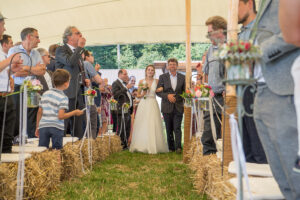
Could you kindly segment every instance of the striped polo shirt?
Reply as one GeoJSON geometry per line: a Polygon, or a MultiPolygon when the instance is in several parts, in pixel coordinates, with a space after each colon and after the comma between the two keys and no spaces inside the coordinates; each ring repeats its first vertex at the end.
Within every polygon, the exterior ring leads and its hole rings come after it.
{"type": "Polygon", "coordinates": [[[58,117],[58,113],[60,109],[68,110],[68,102],[69,104],[68,98],[64,93],[62,90],[59,90],[55,88],[52,88],[43,94],[39,105],[43,110],[42,116],[39,124],[39,128],[53,127],[57,128],[61,130],[64,130],[64,120],[60,120],[58,117]]]}

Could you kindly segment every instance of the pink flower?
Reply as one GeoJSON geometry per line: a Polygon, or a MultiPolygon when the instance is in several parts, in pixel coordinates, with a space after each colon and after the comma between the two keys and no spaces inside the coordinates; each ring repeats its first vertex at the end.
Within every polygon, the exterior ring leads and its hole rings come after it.
{"type": "Polygon", "coordinates": [[[198,99],[199,98],[203,95],[202,94],[201,90],[197,90],[195,93],[195,95],[198,99]]]}
{"type": "Polygon", "coordinates": [[[32,85],[35,86],[40,85],[41,84],[39,80],[35,79],[31,81],[32,85]]]}
{"type": "Polygon", "coordinates": [[[210,92],[210,96],[213,97],[214,97],[214,93],[213,90],[208,91],[210,92]]]}

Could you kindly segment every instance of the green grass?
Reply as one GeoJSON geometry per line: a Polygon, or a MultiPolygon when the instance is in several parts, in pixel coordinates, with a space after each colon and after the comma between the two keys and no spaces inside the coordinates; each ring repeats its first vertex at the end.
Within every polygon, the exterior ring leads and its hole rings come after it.
{"type": "Polygon", "coordinates": [[[178,199],[188,199],[193,200],[202,199],[206,199],[197,194],[194,190],[190,176],[191,175],[188,166],[182,163],[182,155],[174,153],[151,155],[139,153],[131,153],[127,151],[123,151],[112,155],[105,161],[94,166],[94,169],[87,175],[69,182],[65,182],[60,185],[59,190],[48,195],[47,199],[85,199],[89,200],[96,199],[178,199]]]}

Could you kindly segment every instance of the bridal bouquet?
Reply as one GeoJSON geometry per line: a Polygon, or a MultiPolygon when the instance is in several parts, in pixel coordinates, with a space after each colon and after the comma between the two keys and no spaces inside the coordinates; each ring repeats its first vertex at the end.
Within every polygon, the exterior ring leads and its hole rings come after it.
{"type": "MultiPolygon", "coordinates": [[[[143,92],[144,90],[146,93],[149,89],[147,82],[144,80],[143,83],[139,84],[139,86],[143,92]]],[[[146,96],[144,96],[144,99],[146,99],[146,96]]]]}

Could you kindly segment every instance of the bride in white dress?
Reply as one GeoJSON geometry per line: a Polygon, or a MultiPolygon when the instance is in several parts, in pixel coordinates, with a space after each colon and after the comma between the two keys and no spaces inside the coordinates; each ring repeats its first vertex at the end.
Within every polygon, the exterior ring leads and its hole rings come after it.
{"type": "Polygon", "coordinates": [[[142,99],[139,104],[137,109],[132,132],[130,148],[130,152],[140,152],[152,154],[160,153],[164,153],[169,151],[165,136],[163,132],[163,126],[162,122],[161,115],[156,97],[156,89],[158,80],[153,78],[155,73],[155,69],[153,65],[148,65],[145,71],[146,75],[146,79],[139,81],[138,97],[142,99]],[[140,85],[147,83],[148,87],[149,87],[148,91],[143,91],[140,85]]]}

